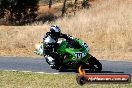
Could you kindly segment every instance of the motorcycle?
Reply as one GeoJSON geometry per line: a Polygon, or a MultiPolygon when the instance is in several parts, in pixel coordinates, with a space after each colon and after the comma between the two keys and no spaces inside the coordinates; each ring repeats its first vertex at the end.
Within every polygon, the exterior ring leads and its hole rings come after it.
{"type": "MultiPolygon", "coordinates": [[[[59,47],[58,45],[57,52],[63,59],[64,60],[62,60],[60,65],[61,65],[59,70],[66,69],[78,69],[80,65],[81,66],[82,64],[83,69],[87,69],[91,72],[101,72],[102,68],[102,64],[98,61],[100,60],[98,60],[90,54],[89,53],[89,48],[87,44],[83,41],[80,39],[72,37],[70,41],[62,40],[58,41],[59,47]]],[[[45,57],[46,62],[50,65],[50,67],[54,69],[58,69],[59,68],[54,68],[55,59],[50,56],[47,56],[46,54],[46,57],[44,52],[45,52],[44,46],[45,48],[45,43],[44,45],[41,41],[41,43],[36,45],[36,50],[33,52],[35,53],[42,56],[44,55],[45,57]]]]}

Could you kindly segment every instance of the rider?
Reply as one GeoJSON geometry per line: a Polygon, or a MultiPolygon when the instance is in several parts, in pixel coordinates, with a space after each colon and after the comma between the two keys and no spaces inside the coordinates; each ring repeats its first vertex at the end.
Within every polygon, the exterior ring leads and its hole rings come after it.
{"type": "Polygon", "coordinates": [[[47,32],[43,39],[43,43],[45,44],[45,49],[44,47],[45,51],[45,54],[50,56],[55,59],[55,64],[56,68],[59,62],[57,61],[62,61],[62,59],[58,53],[57,52],[57,47],[60,45],[57,43],[59,38],[63,38],[67,40],[70,40],[71,38],[72,37],[66,34],[62,34],[60,28],[56,25],[52,25],[50,28],[50,32],[47,32]],[[61,58],[61,60],[57,60],[60,59],[61,58]]]}

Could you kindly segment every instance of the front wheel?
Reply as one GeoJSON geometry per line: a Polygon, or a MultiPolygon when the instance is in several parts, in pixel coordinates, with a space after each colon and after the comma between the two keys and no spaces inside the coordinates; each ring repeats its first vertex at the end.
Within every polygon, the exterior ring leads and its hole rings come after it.
{"type": "Polygon", "coordinates": [[[91,68],[89,68],[91,72],[101,72],[102,68],[102,64],[99,62],[100,61],[95,58],[96,57],[91,56],[88,61],[88,62],[90,66],[89,67],[91,68]]]}

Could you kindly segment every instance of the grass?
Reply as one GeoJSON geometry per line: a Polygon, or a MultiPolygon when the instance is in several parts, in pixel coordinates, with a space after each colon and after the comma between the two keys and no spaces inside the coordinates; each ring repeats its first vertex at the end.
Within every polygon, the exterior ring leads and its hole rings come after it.
{"type": "Polygon", "coordinates": [[[43,36],[49,29],[50,25],[55,24],[59,25],[61,28],[63,33],[69,34],[74,36],[80,38],[89,44],[90,49],[90,53],[91,53],[96,57],[100,59],[119,60],[132,60],[132,18],[132,13],[131,8],[132,10],[132,4],[131,0],[100,0],[98,1],[93,3],[89,10],[85,10],[77,12],[75,17],[71,17],[67,16],[61,19],[56,20],[55,22],[42,24],[41,22],[39,23],[35,23],[31,25],[23,26],[1,26],[0,29],[0,55],[5,56],[5,55],[14,56],[34,56],[36,57],[33,52],[35,43],[42,41],[43,36]]]}
{"type": "Polygon", "coordinates": [[[132,87],[132,83],[128,84],[86,84],[82,86],[78,85],[76,81],[76,75],[74,74],[62,74],[58,75],[48,74],[30,73],[17,72],[7,71],[0,71],[0,88],[83,88],[81,87],[86,88],[98,88],[96,87],[101,88],[130,88],[132,87]]]}

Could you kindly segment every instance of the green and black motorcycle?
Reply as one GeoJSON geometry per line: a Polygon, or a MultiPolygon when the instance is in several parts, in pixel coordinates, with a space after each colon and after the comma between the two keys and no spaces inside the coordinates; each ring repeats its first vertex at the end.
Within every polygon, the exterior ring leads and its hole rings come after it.
{"type": "MultiPolygon", "coordinates": [[[[102,64],[94,57],[90,54],[89,53],[89,48],[87,44],[80,39],[72,37],[73,38],[69,41],[64,40],[58,41],[59,47],[57,48],[57,52],[62,58],[63,56],[63,60],[60,65],[61,65],[60,67],[64,69],[78,69],[79,67],[79,66],[83,65],[81,66],[85,69],[87,69],[92,72],[101,72],[102,68],[102,64]]],[[[34,52],[39,55],[43,55],[46,53],[44,53],[45,51],[43,43],[38,44],[36,46],[36,50],[34,52]]],[[[50,56],[45,56],[46,62],[51,66],[49,67],[54,68],[54,60],[55,62],[54,58],[53,58],[50,56]]]]}

